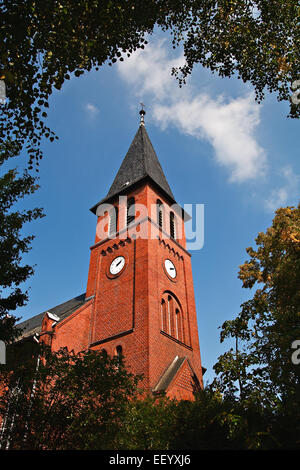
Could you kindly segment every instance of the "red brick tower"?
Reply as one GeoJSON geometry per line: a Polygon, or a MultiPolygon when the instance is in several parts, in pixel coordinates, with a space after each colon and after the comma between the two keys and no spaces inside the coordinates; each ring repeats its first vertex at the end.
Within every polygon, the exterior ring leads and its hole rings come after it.
{"type": "Polygon", "coordinates": [[[186,250],[184,223],[187,215],[181,207],[177,205],[144,126],[144,111],[141,111],[141,122],[137,132],[106,197],[90,210],[98,216],[95,244],[91,247],[90,264],[86,294],[44,313],[40,335],[55,349],[64,346],[79,351],[88,348],[98,350],[105,349],[109,355],[123,354],[128,368],[131,372],[144,375],[143,387],[154,393],[164,392],[169,396],[192,400],[194,390],[202,386],[202,373],[190,254],[186,250]]]}

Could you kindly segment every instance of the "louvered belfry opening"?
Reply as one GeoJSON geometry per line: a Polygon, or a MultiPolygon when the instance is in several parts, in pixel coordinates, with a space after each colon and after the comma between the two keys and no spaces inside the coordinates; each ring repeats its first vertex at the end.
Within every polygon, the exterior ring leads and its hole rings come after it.
{"type": "Polygon", "coordinates": [[[176,239],[176,224],[175,215],[172,211],[170,214],[170,237],[174,239],[176,239]]]}
{"type": "Polygon", "coordinates": [[[163,226],[163,205],[161,201],[159,200],[157,200],[157,222],[160,228],[164,227],[163,226]]]}
{"type": "Polygon", "coordinates": [[[127,226],[128,226],[134,221],[135,217],[135,201],[134,197],[132,197],[128,199],[127,204],[127,226]]]}
{"type": "Polygon", "coordinates": [[[109,236],[111,236],[117,232],[118,224],[118,207],[114,207],[110,210],[109,217],[109,236]]]}

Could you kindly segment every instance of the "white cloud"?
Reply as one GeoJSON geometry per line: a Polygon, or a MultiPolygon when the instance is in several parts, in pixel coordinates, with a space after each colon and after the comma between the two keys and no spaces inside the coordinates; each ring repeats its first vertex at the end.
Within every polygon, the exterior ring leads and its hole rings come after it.
{"type": "Polygon", "coordinates": [[[174,59],[169,57],[163,41],[158,41],[153,44],[149,44],[145,50],[139,50],[128,59],[118,65],[118,70],[121,77],[132,87],[139,98],[144,100],[148,98],[151,103],[151,115],[162,128],[172,125],[178,128],[180,132],[194,137],[200,140],[206,140],[212,145],[217,163],[229,169],[231,181],[240,182],[263,175],[266,164],[266,157],[264,149],[259,145],[255,137],[255,131],[260,122],[260,107],[256,104],[252,94],[234,99],[221,96],[212,97],[207,94],[197,92],[189,84],[180,89],[176,80],[170,73],[173,66],[178,66],[185,61],[182,55],[174,59]]]}
{"type": "Polygon", "coordinates": [[[161,122],[173,124],[186,134],[194,136],[200,140],[205,139],[209,141],[214,149],[216,162],[229,168],[231,173],[231,181],[239,182],[259,176],[264,170],[265,164],[265,155],[263,150],[256,141],[253,134],[255,129],[259,122],[258,109],[251,98],[247,97],[226,101],[220,98],[216,102],[206,95],[199,95],[189,100],[180,101],[170,106],[157,106],[154,111],[157,119],[161,122]]]}
{"type": "Polygon", "coordinates": [[[298,199],[299,193],[299,176],[295,174],[290,166],[285,166],[287,167],[282,168],[280,172],[284,180],[283,185],[279,188],[272,190],[270,197],[265,200],[265,208],[269,211],[273,212],[280,207],[283,207],[289,204],[289,201],[294,201],[298,199]]]}
{"type": "Polygon", "coordinates": [[[88,116],[93,117],[95,116],[99,113],[99,109],[94,105],[90,103],[87,103],[85,106],[85,111],[90,115],[88,116]]]}
{"type": "Polygon", "coordinates": [[[167,51],[164,47],[165,40],[160,40],[154,44],[150,44],[143,50],[138,50],[123,62],[118,62],[118,70],[121,76],[128,84],[133,85],[137,95],[140,96],[150,95],[154,102],[164,100],[167,98],[172,99],[171,95],[177,94],[179,90],[175,78],[171,76],[171,72],[172,66],[178,66],[184,63],[183,55],[173,60],[168,57],[167,51]]]}

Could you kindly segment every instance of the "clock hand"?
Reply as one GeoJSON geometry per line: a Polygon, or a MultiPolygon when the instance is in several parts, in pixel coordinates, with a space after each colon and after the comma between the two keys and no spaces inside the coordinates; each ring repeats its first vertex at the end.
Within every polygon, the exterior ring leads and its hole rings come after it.
{"type": "Polygon", "coordinates": [[[123,261],[121,260],[115,265],[117,266],[123,261]]]}

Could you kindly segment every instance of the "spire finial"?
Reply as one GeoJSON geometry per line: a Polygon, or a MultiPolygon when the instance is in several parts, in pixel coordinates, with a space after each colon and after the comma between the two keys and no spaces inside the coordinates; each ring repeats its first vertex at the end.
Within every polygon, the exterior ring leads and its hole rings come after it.
{"type": "Polygon", "coordinates": [[[144,103],[140,102],[141,108],[142,108],[139,113],[141,117],[140,120],[140,125],[144,125],[144,117],[146,113],[144,109],[145,106],[144,103]]]}

